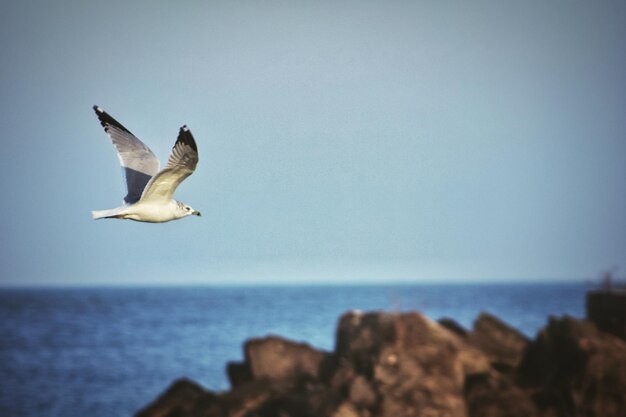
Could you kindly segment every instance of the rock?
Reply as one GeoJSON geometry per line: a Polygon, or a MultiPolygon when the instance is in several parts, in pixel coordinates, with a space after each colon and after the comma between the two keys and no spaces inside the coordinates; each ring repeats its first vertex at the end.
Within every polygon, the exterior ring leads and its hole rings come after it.
{"type": "Polygon", "coordinates": [[[329,416],[339,403],[339,399],[325,387],[319,384],[298,382],[291,380],[275,381],[261,380],[253,380],[242,383],[229,391],[219,394],[208,393],[190,380],[176,383],[153,403],[138,413],[135,417],[265,417],[269,416],[292,417],[310,417],[329,416]]]}
{"type": "Polygon", "coordinates": [[[464,374],[465,376],[477,374],[485,374],[491,372],[491,363],[485,354],[480,349],[468,342],[468,338],[469,332],[457,322],[448,318],[443,318],[437,321],[441,326],[449,331],[456,336],[456,343],[459,349],[459,359],[462,365],[464,374]]]}
{"type": "Polygon", "coordinates": [[[459,347],[458,359],[462,366],[463,373],[466,378],[471,375],[482,374],[488,374],[491,370],[491,363],[485,354],[477,348],[463,342],[459,347]]]}
{"type": "Polygon", "coordinates": [[[619,337],[623,340],[626,340],[626,290],[604,290],[602,291],[592,291],[587,294],[586,303],[586,312],[587,318],[591,321],[601,330],[610,333],[619,337]]]}
{"type": "Polygon", "coordinates": [[[465,383],[465,396],[469,417],[531,417],[538,416],[538,412],[532,400],[531,395],[515,385],[511,378],[498,372],[493,372],[486,374],[475,374],[468,377],[465,383]]]}
{"type": "Polygon", "coordinates": [[[526,351],[519,372],[522,384],[535,392],[534,397],[538,407],[547,413],[552,413],[559,416],[585,416],[624,417],[626,408],[626,342],[610,334],[601,332],[590,321],[578,320],[568,317],[550,319],[547,327],[542,330],[526,351]]]}
{"type": "Polygon", "coordinates": [[[359,413],[358,412],[354,407],[353,405],[347,402],[345,402],[339,406],[337,410],[333,413],[331,417],[360,417],[359,413]]]}
{"type": "Polygon", "coordinates": [[[172,384],[169,388],[152,403],[136,413],[136,417],[182,417],[190,415],[195,406],[200,402],[207,405],[215,401],[217,397],[216,395],[207,391],[193,381],[186,379],[179,379],[172,384]]]}
{"type": "Polygon", "coordinates": [[[450,318],[440,318],[437,322],[444,327],[457,335],[462,337],[466,337],[469,331],[460,324],[454,320],[450,318]]]}
{"type": "Polygon", "coordinates": [[[332,390],[339,392],[343,392],[347,390],[350,384],[356,375],[354,370],[349,362],[345,358],[338,360],[335,367],[332,371],[331,370],[332,374],[328,382],[332,390]]]}
{"type": "Polygon", "coordinates": [[[223,393],[213,393],[186,379],[178,380],[159,398],[138,413],[136,417],[569,417],[624,417],[626,408],[626,342],[611,334],[600,331],[592,322],[565,317],[551,320],[533,341],[493,316],[481,313],[471,332],[462,331],[451,319],[437,323],[418,313],[350,312],[341,316],[338,324],[335,351],[330,353],[275,336],[249,340],[244,345],[245,362],[229,362],[227,370],[233,389],[223,393]]]}
{"type": "MultiPolygon", "coordinates": [[[[218,401],[210,407],[204,410],[203,417],[251,417],[269,415],[281,416],[285,408],[289,407],[293,407],[293,404],[281,401],[288,397],[295,387],[290,384],[283,382],[275,382],[270,384],[266,381],[258,380],[253,380],[238,386],[234,389],[221,395],[218,401]],[[270,410],[273,414],[267,414],[270,410]]],[[[293,414],[284,414],[290,416],[293,414]]]]}
{"type": "Polygon", "coordinates": [[[273,416],[288,417],[307,417],[328,416],[335,408],[340,400],[339,396],[320,382],[329,373],[326,369],[332,361],[328,354],[303,343],[298,343],[276,336],[263,337],[245,341],[244,348],[244,363],[232,362],[228,364],[227,370],[232,387],[230,391],[220,396],[216,406],[202,415],[203,417],[224,416],[259,417],[273,416]]]}
{"type": "Polygon", "coordinates": [[[233,362],[228,362],[226,366],[226,370],[227,374],[231,387],[235,387],[239,386],[244,383],[252,380],[252,374],[249,367],[247,363],[233,362]]]}
{"type": "Polygon", "coordinates": [[[467,336],[467,341],[485,353],[494,367],[503,372],[512,372],[519,364],[522,358],[524,350],[528,344],[529,340],[526,336],[494,316],[487,313],[481,313],[475,322],[473,329],[467,336]]]}
{"type": "Polygon", "coordinates": [[[362,375],[358,375],[351,382],[348,393],[348,398],[352,404],[353,404],[358,408],[369,408],[375,405],[377,401],[377,397],[376,393],[371,385],[362,375]]]}
{"type": "Polygon", "coordinates": [[[375,415],[383,417],[434,416],[464,417],[466,414],[462,391],[464,379],[463,366],[459,358],[459,345],[458,338],[440,325],[415,312],[400,314],[351,312],[342,316],[339,323],[337,335],[336,355],[350,363],[356,374],[368,380],[381,399],[377,405],[371,408],[378,411],[375,415]]]}
{"type": "MultiPolygon", "coordinates": [[[[305,378],[314,379],[319,379],[321,368],[326,356],[324,352],[317,350],[306,344],[293,342],[276,336],[271,336],[260,339],[252,339],[246,342],[244,348],[246,361],[245,365],[248,369],[252,379],[280,380],[305,378]]],[[[245,372],[238,368],[242,379],[245,372]]]]}
{"type": "Polygon", "coordinates": [[[370,378],[373,374],[373,366],[375,358],[384,345],[394,342],[396,336],[392,315],[380,313],[363,313],[359,311],[353,311],[345,314],[340,318],[336,334],[335,354],[340,360],[344,360],[358,373],[370,378]]]}

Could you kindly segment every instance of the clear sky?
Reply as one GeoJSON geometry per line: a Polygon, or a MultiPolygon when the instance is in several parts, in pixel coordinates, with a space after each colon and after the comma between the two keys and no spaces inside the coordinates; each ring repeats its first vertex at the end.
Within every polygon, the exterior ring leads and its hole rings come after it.
{"type": "Polygon", "coordinates": [[[2,128],[0,230],[0,285],[270,282],[437,281],[583,279],[615,265],[626,269],[626,1],[523,1],[519,2],[361,1],[128,1],[24,1],[2,1],[0,12],[0,124],[2,128]],[[196,139],[201,157],[196,173],[182,184],[175,196],[204,214],[160,225],[114,220],[92,221],[90,210],[117,207],[126,193],[115,152],[90,107],[99,104],[151,147],[164,164],[181,125],[188,124],[196,139]]]}

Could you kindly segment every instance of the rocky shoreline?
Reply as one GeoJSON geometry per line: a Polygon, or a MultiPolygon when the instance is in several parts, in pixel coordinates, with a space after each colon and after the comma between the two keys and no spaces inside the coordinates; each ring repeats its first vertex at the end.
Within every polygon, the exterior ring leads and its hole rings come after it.
{"type": "Polygon", "coordinates": [[[248,340],[244,344],[245,361],[226,364],[231,390],[224,392],[212,392],[187,379],[177,380],[156,400],[137,413],[136,417],[568,417],[626,417],[626,342],[623,337],[626,326],[626,292],[589,293],[587,301],[587,319],[581,320],[570,317],[550,317],[547,324],[532,340],[492,315],[483,312],[475,321],[472,329],[467,330],[451,319],[432,320],[417,312],[397,313],[352,311],[341,316],[337,327],[335,350],[327,352],[276,336],[248,340]]]}

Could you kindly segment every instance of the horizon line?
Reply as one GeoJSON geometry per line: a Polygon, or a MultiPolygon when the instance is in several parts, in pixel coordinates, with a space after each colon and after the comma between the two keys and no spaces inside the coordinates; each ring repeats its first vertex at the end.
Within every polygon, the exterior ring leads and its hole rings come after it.
{"type": "Polygon", "coordinates": [[[23,289],[101,289],[128,288],[191,288],[195,287],[212,288],[245,287],[317,287],[340,286],[346,287],[355,286],[399,286],[442,285],[541,285],[568,284],[587,285],[601,288],[601,281],[591,278],[553,278],[527,278],[505,279],[487,278],[479,279],[475,278],[469,279],[447,279],[391,280],[387,281],[381,280],[346,280],[332,281],[328,280],[308,281],[297,281],[267,280],[259,281],[247,280],[202,282],[198,281],[189,281],[183,282],[165,281],[143,282],[139,281],[129,282],[78,282],[74,281],[58,282],[1,283],[0,290],[23,289]]]}

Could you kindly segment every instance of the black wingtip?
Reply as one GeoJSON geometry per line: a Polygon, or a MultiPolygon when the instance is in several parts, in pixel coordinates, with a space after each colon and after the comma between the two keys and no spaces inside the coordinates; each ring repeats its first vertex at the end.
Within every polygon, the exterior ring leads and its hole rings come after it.
{"type": "Polygon", "coordinates": [[[114,126],[122,130],[132,134],[129,130],[103,110],[103,109],[96,105],[94,105],[93,108],[103,128],[104,128],[106,132],[109,126],[114,126]]]}
{"type": "Polygon", "coordinates": [[[198,152],[197,146],[195,141],[187,125],[184,125],[180,128],[177,143],[179,142],[189,146],[196,152],[198,152]]]}

